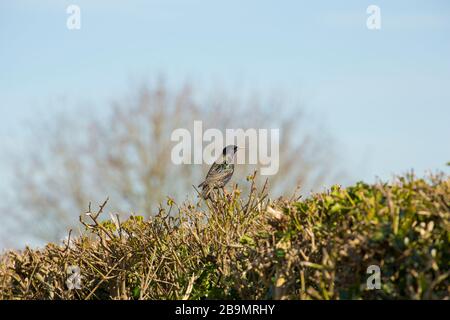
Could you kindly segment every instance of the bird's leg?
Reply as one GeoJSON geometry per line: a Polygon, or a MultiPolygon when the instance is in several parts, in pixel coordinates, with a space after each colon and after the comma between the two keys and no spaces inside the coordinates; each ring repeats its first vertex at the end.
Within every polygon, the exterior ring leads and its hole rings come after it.
{"type": "Polygon", "coordinates": [[[223,187],[222,190],[225,198],[229,200],[231,198],[231,194],[226,191],[225,187],[223,187]]]}
{"type": "Polygon", "coordinates": [[[212,202],[216,202],[217,198],[217,194],[214,189],[212,189],[209,194],[209,197],[212,202]]]}
{"type": "Polygon", "coordinates": [[[214,197],[215,199],[213,200],[217,201],[221,198],[220,189],[213,189],[214,197]]]}

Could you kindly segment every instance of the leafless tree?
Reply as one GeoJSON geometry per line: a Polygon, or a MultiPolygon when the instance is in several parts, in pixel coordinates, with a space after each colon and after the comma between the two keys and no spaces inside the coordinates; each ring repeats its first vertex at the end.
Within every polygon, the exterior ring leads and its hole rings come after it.
{"type": "MultiPolygon", "coordinates": [[[[172,131],[177,128],[192,129],[194,120],[202,120],[204,129],[211,128],[280,128],[280,169],[277,175],[270,177],[269,181],[273,193],[293,192],[298,184],[305,193],[320,185],[336,173],[338,168],[332,163],[332,152],[329,139],[320,128],[313,130],[302,112],[302,106],[284,103],[280,97],[267,98],[255,97],[245,99],[221,92],[216,91],[204,98],[197,98],[189,84],[171,91],[163,80],[153,85],[142,86],[129,97],[112,102],[110,109],[84,116],[69,112],[54,119],[43,128],[36,126],[26,154],[22,154],[14,168],[15,197],[8,200],[9,211],[3,215],[8,224],[15,223],[14,233],[26,233],[44,241],[61,239],[69,227],[75,224],[79,214],[85,210],[89,202],[97,203],[109,196],[109,211],[150,215],[158,205],[167,195],[179,202],[196,195],[192,185],[198,184],[208,169],[207,165],[174,165],[171,161],[171,151],[174,144],[170,139],[172,131]]],[[[244,185],[245,177],[256,169],[247,164],[237,167],[232,182],[244,185]]]]}

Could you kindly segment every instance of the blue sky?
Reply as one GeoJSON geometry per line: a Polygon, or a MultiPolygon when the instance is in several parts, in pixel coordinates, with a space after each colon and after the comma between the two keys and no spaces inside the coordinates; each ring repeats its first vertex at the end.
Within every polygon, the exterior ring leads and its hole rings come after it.
{"type": "MultiPolygon", "coordinates": [[[[280,90],[290,97],[303,101],[308,110],[325,125],[335,138],[341,157],[337,160],[356,180],[363,179],[371,181],[377,176],[384,178],[413,168],[421,174],[428,169],[445,169],[445,163],[450,160],[450,1],[348,1],[344,4],[340,1],[203,1],[172,0],[150,1],[73,0],[69,1],[15,1],[0,1],[0,148],[5,149],[17,144],[24,129],[24,120],[38,114],[50,116],[58,110],[57,99],[64,99],[74,106],[90,101],[93,108],[100,108],[111,100],[127,94],[133,82],[163,73],[173,83],[183,83],[187,78],[194,82],[198,90],[207,89],[211,83],[242,87],[252,90],[280,90]],[[66,27],[66,8],[70,3],[81,7],[81,30],[69,31],[66,27]],[[366,28],[366,9],[371,3],[381,7],[381,30],[371,31],[366,28]]],[[[0,161],[0,177],[6,177],[8,170],[6,162],[0,161]]],[[[2,182],[0,188],[7,188],[7,182],[2,182]]]]}

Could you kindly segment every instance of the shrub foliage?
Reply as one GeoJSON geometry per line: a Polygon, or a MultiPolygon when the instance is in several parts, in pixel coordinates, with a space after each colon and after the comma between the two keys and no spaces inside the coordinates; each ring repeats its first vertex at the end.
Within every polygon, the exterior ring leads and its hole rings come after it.
{"type": "Polygon", "coordinates": [[[258,191],[254,186],[254,175],[249,178],[253,186],[251,194],[243,199],[236,187],[229,193],[218,193],[214,202],[204,202],[176,204],[171,200],[148,220],[133,215],[125,221],[120,221],[117,216],[110,219],[103,213],[107,200],[97,209],[81,215],[80,220],[85,230],[80,237],[71,237],[61,245],[51,243],[41,250],[27,248],[21,252],[11,251],[2,256],[0,264],[0,298],[5,299],[300,299],[449,299],[450,180],[445,174],[420,180],[411,174],[389,183],[366,184],[361,182],[347,188],[333,186],[328,192],[313,194],[305,200],[297,198],[269,199],[264,188],[258,191]],[[379,266],[381,289],[367,289],[367,268],[372,265],[379,266]],[[69,289],[67,281],[70,276],[67,272],[70,266],[80,267],[81,285],[79,289],[69,289]]]}

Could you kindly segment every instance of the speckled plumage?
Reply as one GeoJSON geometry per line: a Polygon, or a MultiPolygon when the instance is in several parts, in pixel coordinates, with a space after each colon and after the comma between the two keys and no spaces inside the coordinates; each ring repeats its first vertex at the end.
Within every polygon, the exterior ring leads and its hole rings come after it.
{"type": "Polygon", "coordinates": [[[201,194],[204,199],[210,199],[211,193],[215,189],[219,189],[224,187],[228,183],[232,176],[234,172],[234,165],[233,163],[235,154],[238,148],[236,145],[231,145],[224,148],[222,154],[212,165],[206,176],[205,181],[201,183],[198,187],[202,187],[202,192],[201,194]]]}

